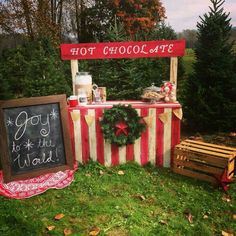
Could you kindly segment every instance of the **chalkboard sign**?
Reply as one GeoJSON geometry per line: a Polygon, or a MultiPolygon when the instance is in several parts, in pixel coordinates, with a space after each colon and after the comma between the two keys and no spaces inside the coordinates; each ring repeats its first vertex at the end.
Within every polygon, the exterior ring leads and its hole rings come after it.
{"type": "Polygon", "coordinates": [[[4,182],[9,182],[13,180],[25,179],[35,177],[44,174],[61,170],[73,169],[73,157],[71,147],[68,124],[68,117],[66,99],[66,95],[57,95],[53,96],[26,98],[3,101],[0,102],[0,154],[2,163],[4,182]]]}

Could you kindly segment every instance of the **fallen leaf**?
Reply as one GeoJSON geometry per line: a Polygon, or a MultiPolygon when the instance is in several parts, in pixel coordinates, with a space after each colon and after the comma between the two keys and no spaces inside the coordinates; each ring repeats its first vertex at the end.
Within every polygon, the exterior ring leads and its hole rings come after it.
{"type": "Polygon", "coordinates": [[[134,197],[138,198],[143,201],[146,200],[145,196],[140,194],[136,194],[138,195],[134,195],[134,197]]]}
{"type": "Polygon", "coordinates": [[[118,171],[118,175],[124,175],[125,174],[124,171],[120,170],[118,171]]]}
{"type": "Polygon", "coordinates": [[[228,195],[224,195],[222,198],[223,201],[227,202],[231,202],[231,197],[228,195]]]}
{"type": "Polygon", "coordinates": [[[63,218],[65,215],[62,213],[58,214],[54,217],[55,220],[59,220],[63,218]]]}
{"type": "Polygon", "coordinates": [[[46,227],[48,231],[51,231],[56,228],[55,227],[54,225],[50,225],[46,227]]]}
{"type": "Polygon", "coordinates": [[[222,232],[222,236],[234,236],[234,234],[230,232],[227,232],[222,230],[221,234],[222,232]]]}
{"type": "Polygon", "coordinates": [[[65,236],[70,235],[72,234],[72,230],[67,228],[65,228],[64,231],[63,231],[65,236]]]}
{"type": "Polygon", "coordinates": [[[163,220],[160,220],[159,223],[163,225],[167,225],[168,224],[167,221],[163,220]]]}
{"type": "Polygon", "coordinates": [[[233,214],[233,219],[236,220],[236,214],[233,214]]]}
{"type": "Polygon", "coordinates": [[[193,217],[191,213],[188,213],[187,218],[190,224],[194,223],[193,222],[193,217]]]}
{"type": "Polygon", "coordinates": [[[209,216],[205,214],[204,216],[203,214],[203,219],[208,219],[209,217],[209,216]]]}
{"type": "Polygon", "coordinates": [[[95,227],[91,229],[89,233],[89,236],[97,236],[100,232],[100,228],[99,227],[95,227]]]}
{"type": "Polygon", "coordinates": [[[100,175],[104,175],[104,172],[101,170],[99,171],[100,175]]]}
{"type": "Polygon", "coordinates": [[[143,201],[146,199],[145,196],[141,195],[139,195],[139,198],[143,201]]]}
{"type": "Polygon", "coordinates": [[[91,177],[91,174],[90,173],[86,173],[85,176],[87,177],[91,177]]]}

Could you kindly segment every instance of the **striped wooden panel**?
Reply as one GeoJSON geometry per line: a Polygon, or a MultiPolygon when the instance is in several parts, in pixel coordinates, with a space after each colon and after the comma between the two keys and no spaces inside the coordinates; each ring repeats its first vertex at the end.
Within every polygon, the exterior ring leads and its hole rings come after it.
{"type": "Polygon", "coordinates": [[[149,131],[148,132],[149,136],[148,139],[149,147],[148,152],[149,162],[154,165],[156,164],[156,109],[152,108],[149,109],[148,117],[150,118],[150,122],[148,127],[147,127],[149,131]]]}
{"type": "Polygon", "coordinates": [[[167,122],[164,125],[164,130],[163,141],[164,139],[163,148],[163,166],[166,167],[170,167],[171,158],[170,160],[171,154],[171,125],[172,113],[172,109],[170,108],[165,108],[163,112],[168,114],[167,118],[167,122]]]}
{"type": "Polygon", "coordinates": [[[96,127],[95,110],[93,109],[89,109],[88,112],[88,116],[89,118],[87,123],[89,131],[89,148],[90,158],[94,161],[98,160],[97,159],[97,145],[96,132],[96,127]],[[90,135],[93,134],[95,135],[90,135]]]}
{"type": "MultiPolygon", "coordinates": [[[[134,144],[134,158],[135,162],[136,162],[141,165],[141,137],[137,139],[134,144]]],[[[136,109],[137,112],[140,117],[141,111],[140,109],[136,109]]]]}
{"type": "Polygon", "coordinates": [[[71,112],[71,114],[72,118],[74,127],[74,132],[75,154],[75,158],[79,163],[83,163],[82,156],[81,139],[81,131],[80,116],[80,112],[79,110],[75,110],[71,112]]]}

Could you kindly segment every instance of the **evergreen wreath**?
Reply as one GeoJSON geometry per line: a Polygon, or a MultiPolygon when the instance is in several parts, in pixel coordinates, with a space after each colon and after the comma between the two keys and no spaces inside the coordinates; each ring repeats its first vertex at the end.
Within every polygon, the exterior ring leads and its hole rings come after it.
{"type": "Polygon", "coordinates": [[[117,104],[119,105],[115,105],[110,109],[105,110],[101,122],[101,127],[104,137],[104,139],[109,141],[109,142],[113,144],[118,144],[116,145],[121,146],[134,143],[136,139],[140,137],[142,132],[146,129],[144,122],[142,122],[142,118],[138,115],[137,111],[129,105],[125,105],[117,104]]]}

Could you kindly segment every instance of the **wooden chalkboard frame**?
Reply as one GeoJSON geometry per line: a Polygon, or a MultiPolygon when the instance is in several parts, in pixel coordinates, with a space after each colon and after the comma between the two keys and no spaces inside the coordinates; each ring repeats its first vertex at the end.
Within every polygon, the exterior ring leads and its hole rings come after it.
{"type": "Polygon", "coordinates": [[[31,178],[48,173],[63,171],[69,169],[74,169],[74,163],[71,145],[68,118],[67,104],[66,99],[66,95],[54,95],[50,96],[38,97],[24,98],[0,101],[0,154],[3,172],[3,178],[5,183],[7,183],[16,180],[22,180],[31,178]],[[24,107],[38,105],[45,105],[48,104],[58,104],[59,109],[60,113],[60,121],[62,134],[62,138],[64,147],[65,157],[66,164],[61,165],[59,166],[51,167],[44,169],[34,170],[30,170],[29,172],[17,174],[13,174],[10,164],[10,159],[8,144],[8,140],[7,131],[6,127],[4,123],[4,109],[20,107],[24,107]]]}

